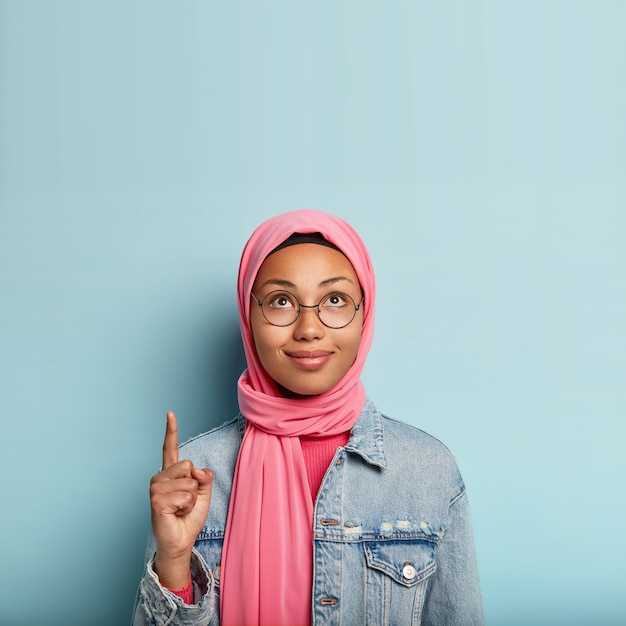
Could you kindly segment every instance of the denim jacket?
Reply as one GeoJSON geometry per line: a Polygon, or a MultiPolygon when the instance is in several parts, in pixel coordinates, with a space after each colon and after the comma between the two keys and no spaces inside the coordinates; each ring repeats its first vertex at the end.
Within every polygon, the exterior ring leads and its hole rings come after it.
{"type": "MultiPolygon", "coordinates": [[[[472,626],[485,624],[465,485],[450,452],[442,443],[415,427],[383,416],[369,400],[354,426],[347,445],[338,449],[325,475],[314,505],[313,539],[312,625],[379,626],[387,625],[472,626]]],[[[214,479],[209,516],[193,550],[192,567],[196,604],[188,605],[160,585],[152,567],[155,545],[152,536],[148,542],[146,571],[139,587],[133,626],[195,625],[218,626],[221,554],[233,474],[246,420],[241,416],[180,446],[180,459],[190,458],[196,466],[213,469],[214,479]]],[[[246,580],[241,581],[244,596],[246,580]]]]}

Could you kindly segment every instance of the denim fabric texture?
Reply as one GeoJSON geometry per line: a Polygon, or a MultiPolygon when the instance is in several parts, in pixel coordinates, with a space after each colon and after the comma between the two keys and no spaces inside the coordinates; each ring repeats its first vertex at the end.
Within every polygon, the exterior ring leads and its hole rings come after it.
{"type": "MultiPolygon", "coordinates": [[[[452,454],[441,442],[415,427],[383,416],[372,402],[368,401],[354,426],[346,446],[338,449],[325,475],[315,503],[313,526],[314,562],[311,623],[317,626],[385,626],[479,626],[484,624],[482,604],[469,510],[465,487],[452,454]]],[[[233,473],[246,420],[241,416],[180,446],[180,459],[190,458],[197,467],[210,467],[215,474],[209,518],[196,542],[191,563],[196,605],[187,605],[160,585],[151,565],[156,546],[152,537],[148,540],[146,570],[139,587],[133,626],[197,625],[218,626],[221,554],[233,473]]],[[[241,592],[245,596],[245,580],[241,592]]]]}

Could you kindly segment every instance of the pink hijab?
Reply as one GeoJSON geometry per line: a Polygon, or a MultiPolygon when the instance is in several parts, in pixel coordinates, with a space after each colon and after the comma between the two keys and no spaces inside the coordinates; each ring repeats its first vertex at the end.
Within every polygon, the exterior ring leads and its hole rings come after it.
{"type": "Polygon", "coordinates": [[[343,220],[319,211],[303,209],[279,215],[261,224],[254,232],[243,250],[238,278],[238,300],[241,331],[248,368],[241,375],[238,385],[239,406],[247,424],[236,467],[223,549],[221,587],[221,622],[223,626],[240,626],[246,624],[302,626],[311,624],[313,506],[299,436],[331,436],[350,430],[362,410],[365,400],[365,392],[360,376],[373,339],[375,284],[373,270],[367,250],[356,232],[343,220]],[[269,253],[294,233],[317,233],[342,250],[354,268],[364,293],[364,312],[362,336],[355,362],[340,382],[324,394],[303,398],[284,398],[263,368],[257,356],[249,323],[251,290],[259,268],[269,253]]]}

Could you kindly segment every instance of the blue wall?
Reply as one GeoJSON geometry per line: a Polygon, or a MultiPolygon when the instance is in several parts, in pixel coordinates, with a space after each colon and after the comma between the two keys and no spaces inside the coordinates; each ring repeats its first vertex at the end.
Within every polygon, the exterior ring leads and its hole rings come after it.
{"type": "Polygon", "coordinates": [[[92,2],[0,1],[0,406],[2,411],[0,575],[1,625],[108,626],[129,622],[149,523],[147,483],[159,466],[165,410],[178,411],[183,439],[218,424],[236,412],[235,380],[243,366],[235,314],[234,287],[239,251],[253,227],[272,214],[306,205],[335,213],[354,223],[371,249],[379,279],[377,338],[364,376],[370,394],[387,413],[418,425],[445,441],[456,455],[469,486],[488,621],[490,625],[624,624],[625,480],[626,280],[626,2],[604,0],[387,2],[92,2]]]}

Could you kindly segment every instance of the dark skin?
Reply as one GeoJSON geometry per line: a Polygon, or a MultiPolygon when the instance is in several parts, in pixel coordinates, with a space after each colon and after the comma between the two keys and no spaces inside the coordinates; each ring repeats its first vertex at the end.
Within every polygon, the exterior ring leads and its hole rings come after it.
{"type": "Polygon", "coordinates": [[[173,412],[168,412],[166,430],[163,447],[163,458],[162,471],[153,477],[150,484],[152,526],[157,544],[157,550],[154,567],[162,585],[170,589],[182,589],[188,585],[190,573],[190,562],[193,545],[205,522],[209,511],[213,479],[213,474],[210,470],[196,468],[190,460],[178,461],[178,430],[176,417],[173,412]]]}

